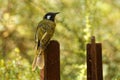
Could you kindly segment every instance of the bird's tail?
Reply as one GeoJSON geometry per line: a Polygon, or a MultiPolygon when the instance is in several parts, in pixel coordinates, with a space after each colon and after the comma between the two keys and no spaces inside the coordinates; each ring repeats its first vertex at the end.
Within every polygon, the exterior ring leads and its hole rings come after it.
{"type": "Polygon", "coordinates": [[[37,66],[39,69],[43,69],[44,65],[44,53],[41,49],[40,52],[38,49],[37,52],[38,53],[40,54],[35,55],[32,65],[32,70],[33,72],[36,68],[37,66]]]}

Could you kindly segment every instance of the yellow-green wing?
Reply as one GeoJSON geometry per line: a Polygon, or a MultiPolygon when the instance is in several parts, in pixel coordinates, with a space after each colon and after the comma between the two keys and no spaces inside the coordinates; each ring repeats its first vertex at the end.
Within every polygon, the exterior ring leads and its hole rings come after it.
{"type": "Polygon", "coordinates": [[[41,47],[42,48],[44,49],[47,45],[49,41],[53,35],[55,28],[55,23],[48,20],[44,20],[40,22],[37,28],[36,34],[35,37],[36,35],[37,44],[37,48],[41,47]]]}

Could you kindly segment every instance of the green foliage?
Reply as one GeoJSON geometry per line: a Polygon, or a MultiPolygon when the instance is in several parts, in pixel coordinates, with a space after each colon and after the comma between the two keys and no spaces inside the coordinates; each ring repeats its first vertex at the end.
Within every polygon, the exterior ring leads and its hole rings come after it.
{"type": "Polygon", "coordinates": [[[107,80],[119,80],[120,78],[120,59],[120,36],[119,38],[120,32],[120,27],[119,29],[120,23],[120,1],[118,0],[0,0],[0,80],[38,80],[39,78],[39,70],[38,70],[34,72],[31,71],[31,66],[34,54],[35,54],[34,47],[34,36],[37,24],[41,20],[43,15],[47,12],[52,11],[57,11],[61,12],[56,18],[57,25],[55,34],[53,38],[54,39],[58,40],[60,42],[61,52],[61,80],[86,80],[86,54],[85,50],[86,45],[90,40],[91,35],[95,35],[97,41],[101,42],[103,47],[103,63],[104,79],[107,80]]]}
{"type": "Polygon", "coordinates": [[[24,61],[17,60],[9,61],[8,61],[1,59],[0,62],[0,78],[1,76],[0,80],[39,80],[39,75],[38,70],[34,72],[31,70],[31,65],[27,62],[29,61],[22,60],[24,61]],[[23,62],[25,63],[23,64],[22,62],[23,62]]]}

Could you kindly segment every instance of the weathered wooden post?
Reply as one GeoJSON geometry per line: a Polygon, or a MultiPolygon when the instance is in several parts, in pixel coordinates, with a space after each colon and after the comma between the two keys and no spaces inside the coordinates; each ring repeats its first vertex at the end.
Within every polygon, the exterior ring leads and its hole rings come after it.
{"type": "Polygon", "coordinates": [[[91,43],[87,44],[87,80],[103,80],[102,64],[102,50],[101,43],[95,43],[95,38],[94,35],[91,39],[91,43]]]}
{"type": "Polygon", "coordinates": [[[43,70],[41,70],[40,75],[40,80],[60,80],[60,46],[58,42],[53,40],[51,41],[50,42],[46,50],[45,51],[45,66],[43,70]]]}

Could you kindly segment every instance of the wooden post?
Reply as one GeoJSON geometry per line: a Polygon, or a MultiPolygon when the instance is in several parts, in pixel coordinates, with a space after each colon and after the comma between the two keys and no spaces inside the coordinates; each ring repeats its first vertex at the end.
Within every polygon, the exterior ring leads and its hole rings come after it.
{"type": "Polygon", "coordinates": [[[40,80],[60,80],[60,47],[58,42],[53,40],[51,41],[50,42],[46,50],[45,51],[45,66],[43,70],[41,70],[40,76],[40,80]]]}
{"type": "Polygon", "coordinates": [[[87,80],[103,80],[102,65],[102,52],[101,43],[95,43],[95,39],[94,35],[91,39],[91,43],[89,44],[87,44],[87,80]]]}

